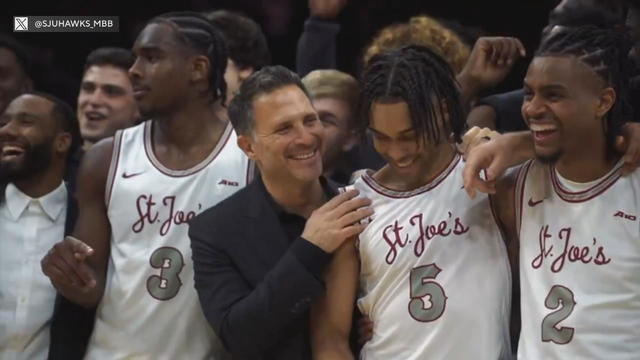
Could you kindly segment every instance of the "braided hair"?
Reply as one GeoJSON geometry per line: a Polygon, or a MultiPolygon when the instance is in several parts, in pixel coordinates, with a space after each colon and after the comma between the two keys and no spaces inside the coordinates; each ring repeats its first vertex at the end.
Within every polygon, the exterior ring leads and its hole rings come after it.
{"type": "Polygon", "coordinates": [[[437,144],[441,141],[438,119],[445,119],[448,114],[447,130],[453,132],[455,138],[458,142],[465,123],[462,103],[454,74],[446,61],[428,48],[412,45],[388,52],[381,53],[371,58],[368,66],[363,73],[362,80],[361,117],[358,121],[357,127],[363,135],[369,125],[371,107],[374,102],[392,102],[403,101],[407,103],[410,111],[412,127],[421,136],[423,141],[428,140],[437,144]]]}
{"type": "Polygon", "coordinates": [[[173,28],[177,39],[180,43],[194,50],[199,54],[207,56],[210,62],[209,81],[210,89],[213,94],[213,101],[220,99],[223,104],[226,100],[226,83],[224,79],[224,75],[227,63],[227,48],[221,32],[203,16],[195,12],[172,12],[157,16],[148,23],[156,23],[167,24],[173,28]]]}
{"type": "Polygon", "coordinates": [[[613,88],[616,93],[616,101],[606,116],[607,145],[610,153],[614,151],[615,138],[620,132],[622,125],[626,122],[632,120],[634,115],[629,96],[629,80],[632,75],[633,68],[628,56],[631,45],[630,40],[626,34],[619,30],[604,29],[593,26],[584,26],[575,28],[563,28],[556,32],[551,32],[543,40],[534,57],[555,56],[574,56],[578,60],[589,67],[607,86],[613,88]]]}

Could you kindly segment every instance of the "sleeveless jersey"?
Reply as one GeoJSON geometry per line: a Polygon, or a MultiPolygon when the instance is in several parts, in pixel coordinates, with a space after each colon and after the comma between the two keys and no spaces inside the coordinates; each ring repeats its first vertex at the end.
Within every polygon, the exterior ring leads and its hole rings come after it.
{"type": "Polygon", "coordinates": [[[227,355],[204,317],[194,285],[194,274],[190,242],[188,235],[188,221],[204,210],[215,205],[246,185],[252,175],[252,164],[236,144],[236,136],[230,123],[226,128],[217,146],[204,161],[190,169],[178,171],[165,168],[154,155],[151,140],[152,120],[116,133],[114,147],[105,197],[112,234],[105,292],[98,309],[95,327],[88,348],[87,359],[226,359],[227,355]]]}
{"type": "Polygon", "coordinates": [[[637,218],[640,213],[640,170],[621,178],[619,163],[605,176],[593,182],[580,184],[562,178],[553,167],[533,160],[524,164],[519,172],[516,190],[516,212],[519,225],[522,327],[517,358],[527,359],[640,359],[640,230],[637,218]]]}
{"type": "Polygon", "coordinates": [[[362,348],[361,359],[374,360],[381,359],[482,359],[493,360],[510,358],[509,326],[511,293],[511,273],[506,248],[486,194],[481,194],[471,200],[463,188],[462,172],[464,165],[458,154],[446,169],[426,185],[409,192],[393,191],[376,182],[369,174],[365,174],[353,183],[361,195],[370,199],[375,213],[358,239],[358,249],[361,263],[358,305],[363,314],[368,314],[374,324],[373,338],[362,348]]]}

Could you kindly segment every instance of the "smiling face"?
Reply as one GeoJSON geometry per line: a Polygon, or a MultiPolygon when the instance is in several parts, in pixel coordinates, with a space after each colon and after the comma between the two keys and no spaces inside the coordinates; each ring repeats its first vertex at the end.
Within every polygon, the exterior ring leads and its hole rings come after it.
{"type": "Polygon", "coordinates": [[[334,168],[340,156],[352,148],[357,140],[354,132],[351,127],[352,117],[351,105],[346,100],[330,97],[321,97],[313,99],[313,105],[318,114],[324,129],[324,137],[322,153],[323,155],[323,162],[325,170],[330,170],[334,168]]]}
{"type": "Polygon", "coordinates": [[[77,114],[83,139],[91,143],[95,143],[100,140],[114,135],[117,130],[129,127],[133,125],[138,116],[137,106],[133,94],[133,89],[126,71],[111,65],[95,65],[88,68],[84,74],[78,99],[77,114]]]}
{"type": "Polygon", "coordinates": [[[373,134],[374,146],[376,150],[386,161],[393,172],[409,179],[421,179],[440,154],[436,146],[432,144],[426,144],[422,137],[414,130],[408,105],[403,101],[389,103],[373,102],[371,110],[371,117],[369,129],[373,134]]]}
{"type": "Polygon", "coordinates": [[[321,152],[323,129],[318,116],[304,92],[297,85],[287,85],[258,96],[253,102],[253,128],[249,135],[239,135],[239,144],[251,159],[255,160],[263,177],[271,179],[280,179],[284,182],[290,183],[294,182],[305,183],[316,180],[322,173],[322,161],[321,152]]]}
{"type": "Polygon", "coordinates": [[[534,58],[529,68],[524,81],[525,96],[522,107],[523,118],[533,133],[536,156],[542,161],[554,163],[567,154],[571,156],[579,155],[589,142],[593,145],[605,143],[604,116],[615,101],[615,92],[610,88],[605,87],[603,81],[587,66],[572,56],[546,56],[534,58]]]}
{"type": "Polygon", "coordinates": [[[56,121],[52,115],[53,103],[43,97],[32,95],[22,95],[13,100],[9,105],[6,110],[0,117],[0,172],[11,181],[29,178],[46,171],[50,164],[56,151],[55,142],[59,131],[56,121]]]}

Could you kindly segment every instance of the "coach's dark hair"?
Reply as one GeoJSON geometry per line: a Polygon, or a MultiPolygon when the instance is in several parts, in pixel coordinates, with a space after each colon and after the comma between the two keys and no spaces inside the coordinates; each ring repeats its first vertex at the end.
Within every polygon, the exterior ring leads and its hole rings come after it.
{"type": "Polygon", "coordinates": [[[239,13],[226,10],[217,10],[204,15],[208,19],[223,33],[228,50],[228,55],[239,68],[252,68],[256,71],[270,64],[271,58],[266,38],[259,24],[252,19],[239,13]]]}
{"type": "Polygon", "coordinates": [[[310,98],[308,93],[297,74],[282,66],[278,65],[274,66],[267,66],[249,76],[241,85],[238,92],[234,97],[228,107],[228,115],[236,132],[242,135],[248,135],[253,128],[253,101],[259,96],[289,85],[294,85],[300,88],[308,98],[310,98]]]}
{"type": "Polygon", "coordinates": [[[86,60],[84,67],[85,73],[90,66],[103,66],[108,65],[113,66],[127,72],[134,62],[135,57],[131,51],[125,48],[111,47],[100,47],[90,52],[86,60]]]}
{"type": "Polygon", "coordinates": [[[21,43],[14,38],[4,34],[0,34],[0,48],[4,48],[7,49],[13,53],[22,68],[22,70],[27,77],[31,77],[33,69],[33,64],[30,56],[28,51],[21,43]]]}
{"type": "Polygon", "coordinates": [[[438,117],[444,120],[447,113],[449,130],[453,132],[455,138],[458,142],[465,123],[462,103],[454,74],[445,60],[427,48],[413,45],[392,51],[379,54],[371,58],[368,66],[365,70],[362,77],[363,88],[361,106],[361,116],[358,122],[359,133],[364,134],[369,125],[371,108],[374,102],[391,103],[401,101],[407,102],[410,111],[412,127],[422,136],[422,140],[429,140],[437,144],[441,141],[438,125],[438,117]]]}
{"type": "Polygon", "coordinates": [[[70,158],[78,151],[82,143],[82,139],[77,118],[76,113],[66,102],[50,94],[37,91],[26,92],[25,94],[44,98],[52,102],[53,106],[51,115],[55,120],[62,131],[70,133],[72,137],[71,145],[67,157],[70,158]]]}
{"type": "Polygon", "coordinates": [[[633,109],[629,100],[628,82],[631,76],[632,67],[628,55],[631,46],[631,42],[627,34],[619,30],[604,29],[591,26],[584,26],[575,28],[563,28],[549,34],[542,42],[535,55],[536,57],[551,56],[573,56],[593,70],[606,84],[614,89],[616,93],[616,101],[606,116],[607,144],[611,154],[614,150],[615,138],[620,132],[622,125],[633,118],[633,109]]]}
{"type": "Polygon", "coordinates": [[[180,43],[192,49],[200,54],[208,57],[210,64],[209,83],[211,91],[213,95],[213,101],[221,99],[221,103],[225,103],[226,99],[226,84],[224,78],[227,61],[227,48],[221,31],[217,28],[203,16],[195,12],[173,12],[160,15],[152,19],[149,23],[162,23],[170,25],[174,30],[176,37],[180,43]]]}

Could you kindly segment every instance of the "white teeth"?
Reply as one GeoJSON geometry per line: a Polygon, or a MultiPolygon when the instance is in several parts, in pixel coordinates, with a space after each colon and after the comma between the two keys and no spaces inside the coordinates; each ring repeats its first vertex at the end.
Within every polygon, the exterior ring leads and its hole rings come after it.
{"type": "Polygon", "coordinates": [[[545,125],[535,124],[531,124],[530,127],[531,130],[536,132],[543,131],[549,131],[556,130],[556,127],[553,125],[545,125]]]}
{"type": "Polygon", "coordinates": [[[19,155],[23,153],[24,149],[20,147],[11,145],[6,145],[2,147],[2,155],[6,156],[15,155],[19,155]]]}
{"type": "Polygon", "coordinates": [[[105,116],[103,114],[94,112],[88,112],[87,114],[86,112],[86,117],[90,120],[100,120],[105,118],[105,116]]]}
{"type": "Polygon", "coordinates": [[[296,155],[297,156],[292,156],[293,159],[300,160],[305,160],[310,158],[314,156],[315,155],[315,151],[312,151],[312,152],[304,154],[296,155]]]}

